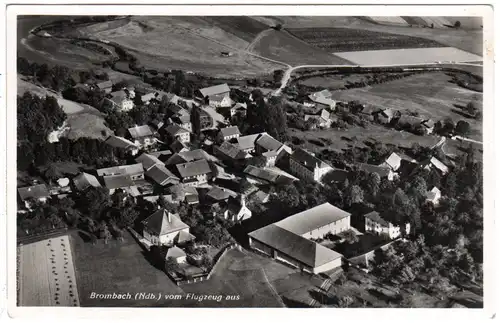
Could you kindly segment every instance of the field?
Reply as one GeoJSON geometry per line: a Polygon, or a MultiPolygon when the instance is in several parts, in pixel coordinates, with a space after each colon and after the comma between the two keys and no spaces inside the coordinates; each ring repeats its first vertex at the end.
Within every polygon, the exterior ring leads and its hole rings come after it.
{"type": "Polygon", "coordinates": [[[238,17],[232,16],[205,16],[199,18],[202,19],[211,25],[216,26],[223,30],[227,32],[235,35],[239,38],[244,40],[250,42],[261,32],[269,28],[270,27],[266,24],[250,17],[242,16],[238,17]]]}
{"type": "Polygon", "coordinates": [[[470,119],[466,119],[461,113],[461,108],[475,98],[482,103],[482,94],[462,88],[455,84],[449,82],[451,77],[441,72],[420,74],[389,82],[368,87],[334,92],[333,98],[343,101],[358,100],[362,103],[382,108],[391,108],[403,111],[410,111],[417,112],[422,116],[431,118],[435,121],[443,120],[448,117],[457,122],[465,119],[471,124],[472,132],[469,137],[477,140],[481,140],[482,128],[481,122],[470,119]]]}
{"type": "Polygon", "coordinates": [[[349,61],[328,53],[318,48],[314,48],[309,44],[290,34],[285,31],[279,31],[271,30],[256,43],[253,48],[255,53],[276,60],[284,62],[291,65],[316,64],[350,64],[349,61]]]}
{"type": "Polygon", "coordinates": [[[420,64],[442,62],[462,62],[481,61],[482,57],[451,47],[443,47],[439,48],[420,48],[372,50],[345,52],[337,52],[336,55],[349,60],[356,64],[365,65],[391,65],[420,64]]]}
{"type": "Polygon", "coordinates": [[[408,23],[402,17],[396,16],[370,16],[369,18],[373,20],[374,22],[382,24],[390,24],[403,25],[407,25],[408,23]]]}
{"type": "Polygon", "coordinates": [[[326,89],[334,90],[344,88],[344,86],[350,83],[368,81],[372,74],[367,73],[363,74],[334,74],[322,76],[316,76],[299,80],[296,82],[299,84],[311,87],[328,88],[326,89]]]}
{"type": "Polygon", "coordinates": [[[19,306],[79,306],[79,295],[78,295],[72,256],[68,236],[62,236],[18,247],[18,302],[19,306]]]}
{"type": "Polygon", "coordinates": [[[438,47],[443,46],[437,42],[422,38],[371,31],[343,28],[297,28],[293,29],[288,29],[293,35],[314,46],[329,52],[337,52],[358,51],[403,48],[438,47]]]}

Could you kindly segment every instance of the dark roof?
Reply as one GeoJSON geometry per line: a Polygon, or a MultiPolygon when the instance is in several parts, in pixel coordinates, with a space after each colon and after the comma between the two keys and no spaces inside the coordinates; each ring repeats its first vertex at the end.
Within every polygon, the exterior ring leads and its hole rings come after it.
{"type": "Polygon", "coordinates": [[[150,154],[144,153],[135,159],[135,161],[142,164],[144,169],[147,170],[153,166],[158,164],[159,165],[163,165],[164,163],[155,156],[150,154]]]}
{"type": "Polygon", "coordinates": [[[167,156],[172,155],[172,151],[168,150],[163,150],[161,151],[149,152],[149,154],[158,158],[165,156],[167,156]]]}
{"type": "Polygon", "coordinates": [[[132,142],[122,137],[112,135],[106,139],[105,143],[113,147],[118,148],[126,149],[131,148],[137,148],[137,146],[132,142]]]}
{"type": "Polygon", "coordinates": [[[168,180],[174,181],[178,181],[179,179],[162,164],[157,164],[152,167],[147,171],[145,175],[150,178],[158,184],[161,185],[166,185],[168,180]]]}
{"type": "Polygon", "coordinates": [[[238,160],[240,159],[244,159],[248,157],[248,154],[242,150],[236,145],[233,144],[226,141],[227,142],[223,142],[220,146],[216,146],[215,149],[226,156],[232,159],[238,160]]]}
{"type": "Polygon", "coordinates": [[[108,80],[109,81],[105,81],[97,83],[96,86],[100,88],[100,89],[104,89],[112,87],[112,82],[108,80]]]}
{"type": "Polygon", "coordinates": [[[153,233],[159,235],[159,236],[189,228],[190,227],[179,219],[178,215],[171,213],[164,209],[160,209],[151,215],[143,221],[145,227],[153,233]]]}
{"type": "Polygon", "coordinates": [[[201,160],[176,165],[178,171],[181,177],[183,178],[207,174],[211,173],[211,169],[207,161],[203,159],[201,160]]]}
{"type": "Polygon", "coordinates": [[[166,132],[172,136],[175,136],[181,133],[188,133],[189,131],[183,128],[176,124],[171,124],[165,128],[166,132]]]}
{"type": "Polygon", "coordinates": [[[132,138],[137,139],[135,138],[140,138],[153,135],[153,133],[151,129],[148,125],[143,125],[139,126],[136,126],[128,129],[129,132],[132,138]]]}
{"type": "Polygon", "coordinates": [[[241,134],[237,126],[229,126],[231,127],[221,128],[220,131],[222,136],[225,137],[235,135],[239,135],[241,134]]]}
{"type": "Polygon", "coordinates": [[[351,214],[329,203],[325,203],[299,213],[295,214],[275,223],[275,225],[294,233],[300,235],[307,233],[335,222],[350,216],[351,214]]]}
{"type": "Polygon", "coordinates": [[[380,175],[382,177],[387,177],[391,173],[391,169],[387,166],[381,166],[363,163],[358,163],[359,168],[363,171],[369,173],[376,173],[380,175]]]}
{"type": "Polygon", "coordinates": [[[271,247],[292,258],[293,258],[310,267],[315,268],[330,262],[338,258],[342,257],[342,255],[332,250],[318,244],[308,239],[302,237],[282,228],[274,224],[272,224],[249,233],[250,237],[271,247]]]}
{"type": "Polygon", "coordinates": [[[140,174],[144,172],[143,167],[141,163],[136,163],[138,164],[127,165],[123,165],[105,168],[100,169],[96,170],[98,176],[115,175],[136,175],[140,174]]]}
{"type": "Polygon", "coordinates": [[[312,171],[317,167],[321,168],[330,167],[332,167],[318,158],[312,155],[306,151],[300,148],[298,148],[292,153],[291,158],[305,167],[312,171]]]}
{"type": "Polygon", "coordinates": [[[18,188],[18,191],[19,195],[23,201],[30,198],[35,199],[37,199],[47,197],[50,195],[49,191],[46,185],[44,184],[39,184],[33,186],[18,188]]]}
{"type": "Polygon", "coordinates": [[[130,176],[131,175],[112,175],[110,176],[104,176],[103,178],[106,188],[111,189],[115,189],[134,186],[135,185],[133,181],[130,176]]]}
{"type": "Polygon", "coordinates": [[[221,84],[205,88],[203,88],[199,90],[203,97],[215,95],[219,94],[226,93],[230,92],[230,89],[226,83],[222,84],[221,84]]]}
{"type": "Polygon", "coordinates": [[[223,188],[217,186],[213,186],[207,193],[206,195],[217,201],[226,200],[230,197],[234,197],[238,195],[237,194],[229,189],[223,188]]]}
{"type": "Polygon", "coordinates": [[[183,150],[184,149],[189,149],[185,144],[176,139],[170,146],[171,150],[175,152],[179,152],[183,150]]]}
{"type": "Polygon", "coordinates": [[[365,214],[364,217],[368,218],[373,221],[380,224],[385,227],[389,227],[389,222],[380,217],[380,216],[379,212],[373,211],[372,212],[365,214]]]}
{"type": "Polygon", "coordinates": [[[281,142],[277,141],[277,140],[266,133],[264,133],[261,137],[256,140],[255,144],[267,150],[271,151],[275,150],[279,150],[283,145],[281,142]]]}
{"type": "Polygon", "coordinates": [[[95,187],[99,187],[101,186],[99,182],[96,177],[90,174],[84,172],[73,178],[73,182],[76,189],[80,190],[84,190],[91,186],[95,187]]]}
{"type": "Polygon", "coordinates": [[[188,162],[202,159],[209,160],[209,156],[208,155],[204,150],[200,149],[194,149],[196,150],[179,152],[171,156],[166,162],[167,165],[171,165],[175,164],[188,162]]]}

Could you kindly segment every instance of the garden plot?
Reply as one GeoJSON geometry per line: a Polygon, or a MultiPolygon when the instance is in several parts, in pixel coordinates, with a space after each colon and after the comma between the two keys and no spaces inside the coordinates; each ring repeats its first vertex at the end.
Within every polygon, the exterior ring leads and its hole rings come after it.
{"type": "Polygon", "coordinates": [[[364,65],[395,65],[418,64],[424,64],[441,62],[445,63],[450,62],[460,62],[483,61],[482,57],[453,47],[440,47],[438,48],[411,48],[399,49],[377,50],[342,52],[334,53],[338,56],[357,64],[364,65]]]}
{"type": "Polygon", "coordinates": [[[67,235],[45,240],[35,243],[20,246],[18,249],[19,264],[18,273],[18,288],[19,294],[18,302],[19,306],[80,306],[78,295],[70,243],[67,235]]]}

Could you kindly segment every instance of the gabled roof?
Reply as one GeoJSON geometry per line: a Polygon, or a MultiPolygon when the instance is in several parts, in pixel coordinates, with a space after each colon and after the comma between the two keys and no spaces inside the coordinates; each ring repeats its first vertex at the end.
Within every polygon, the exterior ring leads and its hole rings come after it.
{"type": "Polygon", "coordinates": [[[426,192],[426,199],[430,200],[434,200],[438,194],[441,194],[441,192],[437,187],[433,187],[430,191],[426,192]]]}
{"type": "Polygon", "coordinates": [[[104,176],[103,178],[105,185],[106,188],[111,189],[116,189],[121,188],[130,187],[135,185],[133,181],[130,176],[131,175],[111,175],[109,176],[104,176]]]}
{"type": "Polygon", "coordinates": [[[231,109],[236,110],[246,110],[247,108],[247,104],[245,103],[239,103],[239,102],[235,104],[231,109]]]}
{"type": "Polygon", "coordinates": [[[161,185],[165,185],[167,184],[169,180],[174,182],[179,181],[179,178],[176,176],[171,172],[162,164],[157,164],[153,166],[144,174],[149,178],[150,178],[158,184],[161,185]]]}
{"type": "Polygon", "coordinates": [[[389,227],[390,223],[382,218],[380,216],[379,212],[373,211],[364,215],[364,217],[365,217],[385,227],[389,227]]]}
{"type": "Polygon", "coordinates": [[[415,126],[419,125],[424,121],[422,118],[409,115],[403,115],[399,118],[398,123],[403,125],[406,124],[413,126],[415,126]]]}
{"type": "Polygon", "coordinates": [[[222,84],[221,84],[205,88],[203,88],[199,90],[203,97],[215,95],[219,94],[226,93],[230,92],[230,89],[226,83],[222,84]]]}
{"type": "Polygon", "coordinates": [[[132,142],[122,137],[111,135],[105,141],[105,143],[113,147],[117,148],[126,149],[133,148],[137,148],[137,146],[132,142]]]}
{"type": "Polygon", "coordinates": [[[229,126],[231,127],[221,128],[220,131],[222,136],[225,137],[236,135],[240,135],[241,134],[237,126],[229,126]]]}
{"type": "Polygon", "coordinates": [[[274,183],[280,175],[274,172],[269,171],[261,168],[256,167],[252,165],[248,165],[244,170],[244,174],[245,173],[254,177],[267,181],[271,183],[274,183]]]}
{"type": "Polygon", "coordinates": [[[195,236],[188,232],[182,231],[180,231],[177,238],[177,243],[181,243],[191,241],[195,239],[195,236]]]}
{"type": "Polygon", "coordinates": [[[272,224],[249,233],[250,237],[263,243],[293,258],[310,267],[315,268],[330,262],[343,256],[342,255],[334,251],[312,241],[295,234],[274,224],[272,224]]]}
{"type": "Polygon", "coordinates": [[[283,145],[283,144],[271,136],[266,133],[264,133],[256,140],[255,145],[258,145],[263,148],[270,151],[275,150],[279,150],[283,145]]]}
{"type": "Polygon", "coordinates": [[[99,182],[96,177],[90,174],[83,172],[82,173],[73,178],[73,182],[76,189],[80,190],[84,190],[91,186],[95,187],[99,187],[101,186],[99,182]]]}
{"type": "Polygon", "coordinates": [[[145,227],[153,233],[160,236],[185,229],[190,227],[188,225],[181,221],[178,215],[171,213],[164,209],[160,209],[155,212],[143,221],[145,227]]]}
{"type": "Polygon", "coordinates": [[[169,147],[172,151],[176,153],[180,152],[184,150],[189,150],[189,147],[187,146],[183,143],[176,139],[169,147]]]}
{"type": "Polygon", "coordinates": [[[181,163],[189,162],[204,159],[209,161],[210,157],[204,150],[200,149],[194,149],[196,150],[188,151],[184,151],[176,153],[169,158],[165,163],[167,165],[173,165],[181,163]]]}
{"type": "Polygon", "coordinates": [[[140,174],[144,172],[143,167],[141,163],[136,163],[138,164],[127,165],[123,165],[105,168],[100,169],[96,170],[98,176],[115,175],[136,175],[140,174]]]}
{"type": "Polygon", "coordinates": [[[19,188],[18,187],[18,191],[19,195],[23,201],[30,198],[35,199],[43,198],[45,197],[49,197],[50,195],[49,191],[46,185],[44,184],[40,184],[32,186],[19,188]]]}
{"type": "Polygon", "coordinates": [[[306,151],[301,148],[298,148],[291,154],[291,158],[305,167],[310,170],[314,170],[316,167],[323,168],[332,167],[318,158],[312,155],[306,151]]]}
{"type": "Polygon", "coordinates": [[[181,177],[183,178],[207,174],[211,173],[211,169],[207,161],[203,159],[201,160],[195,161],[176,165],[176,167],[181,177]]]}
{"type": "Polygon", "coordinates": [[[441,161],[434,157],[432,157],[429,162],[434,166],[444,173],[448,172],[449,168],[443,163],[441,161]]]}
{"type": "Polygon", "coordinates": [[[258,134],[254,134],[243,136],[241,136],[237,138],[238,144],[240,148],[240,149],[245,150],[250,149],[254,149],[255,145],[255,142],[257,139],[261,134],[262,133],[256,133],[258,134]]]}
{"type": "Polygon", "coordinates": [[[149,154],[158,158],[159,158],[163,156],[167,156],[172,155],[172,151],[168,150],[163,150],[161,151],[149,152],[149,154]]]}
{"type": "Polygon", "coordinates": [[[213,186],[207,193],[206,195],[213,199],[217,201],[226,200],[230,197],[236,197],[237,193],[228,189],[219,187],[217,186],[213,186]]]}
{"type": "Polygon", "coordinates": [[[176,124],[171,124],[165,128],[166,131],[169,135],[174,136],[184,133],[189,133],[189,131],[180,126],[176,124]]]}
{"type": "Polygon", "coordinates": [[[147,170],[153,166],[156,165],[163,165],[164,163],[155,156],[150,154],[144,153],[135,159],[136,162],[141,163],[144,169],[147,170]]]}
{"type": "Polygon", "coordinates": [[[393,152],[385,161],[388,165],[394,169],[398,167],[400,164],[402,159],[398,154],[393,152]]]}
{"type": "Polygon", "coordinates": [[[299,213],[295,214],[275,223],[275,225],[294,233],[298,235],[302,235],[350,216],[351,214],[329,203],[325,203],[299,213]]]}
{"type": "Polygon", "coordinates": [[[250,155],[242,150],[236,145],[228,142],[226,142],[228,141],[224,142],[219,146],[215,146],[215,150],[230,158],[234,160],[239,160],[248,158],[250,155]]]}
{"type": "Polygon", "coordinates": [[[175,246],[168,249],[166,255],[166,259],[171,258],[178,259],[176,258],[186,257],[186,253],[183,250],[176,246],[175,246]]]}
{"type": "Polygon", "coordinates": [[[386,109],[382,111],[381,110],[381,114],[388,118],[393,118],[395,113],[395,111],[393,109],[389,108],[387,109],[386,109]]]}
{"type": "Polygon", "coordinates": [[[172,193],[173,197],[178,200],[184,200],[186,195],[197,195],[199,194],[196,188],[192,186],[189,186],[181,184],[175,184],[177,185],[170,186],[168,189],[169,192],[172,193]]]}
{"type": "Polygon", "coordinates": [[[97,83],[96,86],[101,89],[104,89],[112,87],[113,84],[112,83],[109,79],[108,81],[105,81],[97,83]]]}
{"type": "Polygon", "coordinates": [[[326,121],[330,120],[330,112],[326,111],[328,110],[322,109],[319,116],[326,121]]]}
{"type": "Polygon", "coordinates": [[[128,129],[129,133],[130,133],[131,137],[135,139],[153,135],[153,131],[151,129],[148,125],[142,125],[140,126],[136,126],[128,129]]]}
{"type": "Polygon", "coordinates": [[[328,98],[320,97],[318,97],[314,99],[311,99],[313,102],[329,106],[335,105],[336,103],[337,102],[333,100],[328,98]]]}
{"type": "Polygon", "coordinates": [[[382,177],[386,177],[390,175],[391,171],[391,169],[387,166],[381,166],[364,163],[358,163],[359,168],[363,171],[369,173],[376,173],[378,174],[382,177]]]}
{"type": "Polygon", "coordinates": [[[425,127],[430,129],[434,127],[435,126],[435,122],[432,119],[428,119],[421,123],[425,126],[425,127]]]}
{"type": "Polygon", "coordinates": [[[320,91],[312,93],[309,96],[309,98],[313,101],[318,98],[331,98],[332,94],[329,90],[325,89],[320,91]]]}

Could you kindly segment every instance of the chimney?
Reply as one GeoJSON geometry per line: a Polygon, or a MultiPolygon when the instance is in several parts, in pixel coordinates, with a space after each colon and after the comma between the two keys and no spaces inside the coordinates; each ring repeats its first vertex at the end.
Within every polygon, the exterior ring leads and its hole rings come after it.
{"type": "Polygon", "coordinates": [[[241,207],[245,207],[246,205],[245,198],[243,194],[241,194],[240,197],[240,203],[241,207]]]}
{"type": "Polygon", "coordinates": [[[169,210],[167,213],[167,219],[170,224],[171,222],[171,214],[169,210]]]}

